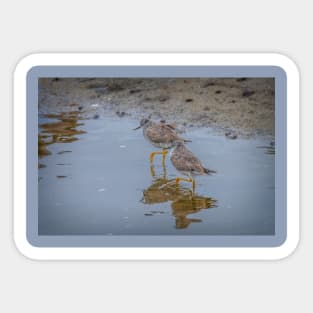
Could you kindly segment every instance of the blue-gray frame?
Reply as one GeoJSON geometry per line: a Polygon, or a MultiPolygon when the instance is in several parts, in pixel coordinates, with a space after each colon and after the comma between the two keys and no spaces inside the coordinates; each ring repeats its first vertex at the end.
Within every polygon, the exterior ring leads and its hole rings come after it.
{"type": "Polygon", "coordinates": [[[30,244],[37,247],[276,247],[283,244],[287,236],[287,77],[285,72],[282,68],[275,66],[36,66],[29,70],[27,76],[27,127],[26,131],[27,149],[27,193],[26,220],[27,238],[30,244]],[[80,77],[87,77],[134,78],[179,77],[192,78],[205,77],[209,78],[262,77],[271,77],[275,79],[275,215],[275,235],[260,235],[254,236],[246,235],[234,236],[190,235],[186,236],[164,235],[157,236],[145,235],[109,236],[101,235],[93,236],[89,235],[85,236],[78,235],[72,236],[38,236],[38,156],[37,152],[38,146],[38,79],[45,77],[65,77],[69,78],[80,77]]]}

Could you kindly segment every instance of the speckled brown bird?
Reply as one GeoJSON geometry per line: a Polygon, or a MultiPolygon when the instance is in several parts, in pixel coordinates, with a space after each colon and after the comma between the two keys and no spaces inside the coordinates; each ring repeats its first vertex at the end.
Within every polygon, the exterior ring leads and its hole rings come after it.
{"type": "Polygon", "coordinates": [[[176,178],[176,184],[178,185],[180,181],[192,182],[193,192],[195,188],[195,183],[194,176],[199,175],[211,174],[216,172],[208,169],[203,166],[198,158],[189,150],[188,150],[183,141],[176,141],[172,144],[175,146],[172,150],[170,156],[171,161],[175,168],[182,174],[189,177],[188,179],[180,177],[176,178]]]}
{"type": "Polygon", "coordinates": [[[157,154],[163,154],[163,161],[168,152],[166,149],[173,148],[174,142],[178,141],[185,142],[190,142],[190,140],[185,139],[177,135],[174,125],[168,124],[164,121],[157,123],[147,118],[145,118],[140,121],[140,125],[136,128],[134,130],[141,128],[143,128],[143,133],[145,138],[154,146],[158,148],[163,148],[162,152],[152,152],[150,155],[150,162],[153,162],[154,156],[157,154]]]}

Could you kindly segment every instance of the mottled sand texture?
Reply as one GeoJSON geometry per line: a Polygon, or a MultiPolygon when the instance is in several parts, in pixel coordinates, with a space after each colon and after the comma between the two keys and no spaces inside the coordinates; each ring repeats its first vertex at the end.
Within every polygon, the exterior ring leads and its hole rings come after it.
{"type": "Polygon", "coordinates": [[[192,127],[211,127],[217,131],[234,134],[241,136],[268,135],[274,136],[275,105],[274,101],[275,95],[275,84],[273,78],[153,78],[132,79],[128,78],[123,79],[81,78],[40,78],[39,83],[39,113],[53,113],[69,111],[79,111],[83,118],[103,118],[107,116],[129,117],[137,119],[151,115],[152,119],[164,119],[169,122],[176,123],[178,127],[182,129],[192,127]]]}

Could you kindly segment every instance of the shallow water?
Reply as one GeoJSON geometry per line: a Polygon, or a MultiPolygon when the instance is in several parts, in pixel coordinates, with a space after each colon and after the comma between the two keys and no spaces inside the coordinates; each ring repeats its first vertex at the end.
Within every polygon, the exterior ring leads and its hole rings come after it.
{"type": "Polygon", "coordinates": [[[156,149],[143,138],[142,131],[132,131],[137,125],[136,121],[122,118],[79,120],[79,111],[64,114],[40,116],[39,153],[39,235],[125,235],[129,234],[166,235],[172,234],[179,235],[201,234],[214,235],[269,235],[274,234],[275,215],[274,150],[265,138],[232,140],[215,134],[207,128],[196,129],[186,132],[183,137],[193,140],[188,146],[200,159],[204,166],[218,172],[209,176],[197,176],[196,192],[192,195],[190,183],[182,182],[179,187],[175,187],[175,178],[180,176],[171,163],[168,155],[163,167],[161,156],[155,156],[154,167],[150,167],[149,154],[156,149]]]}

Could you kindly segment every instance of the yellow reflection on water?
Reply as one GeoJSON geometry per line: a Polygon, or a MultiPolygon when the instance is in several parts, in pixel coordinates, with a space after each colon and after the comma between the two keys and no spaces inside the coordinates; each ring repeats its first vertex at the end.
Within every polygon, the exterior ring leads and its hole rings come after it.
{"type": "Polygon", "coordinates": [[[197,222],[201,222],[201,219],[191,218],[186,217],[191,214],[194,214],[204,209],[209,209],[215,207],[217,201],[212,198],[194,194],[190,197],[181,197],[171,203],[172,213],[175,218],[176,222],[176,228],[182,229],[188,227],[190,223],[197,222]]]}
{"type": "MultiPolygon", "coordinates": [[[[176,179],[166,179],[166,167],[164,163],[163,168],[163,174],[160,178],[155,176],[155,172],[153,167],[151,167],[150,172],[153,178],[152,184],[143,191],[142,203],[149,205],[161,203],[171,202],[172,215],[175,217],[175,226],[179,229],[187,228],[192,223],[200,222],[203,220],[189,217],[187,215],[199,213],[202,210],[216,207],[216,200],[211,197],[200,195],[197,194],[190,189],[186,188],[181,185],[176,185],[176,179]]],[[[160,211],[150,211],[152,212],[144,215],[154,215],[154,213],[165,213],[160,211]]]]}
{"type": "MultiPolygon", "coordinates": [[[[54,122],[44,123],[39,125],[41,130],[38,136],[38,155],[39,159],[51,154],[51,152],[48,148],[49,145],[56,143],[69,143],[78,140],[77,135],[82,134],[87,132],[82,130],[78,130],[77,127],[85,124],[79,122],[80,116],[80,111],[73,111],[69,112],[64,112],[57,114],[46,114],[42,117],[58,120],[54,122]]],[[[42,164],[39,164],[39,168],[46,166],[42,164]]]]}

